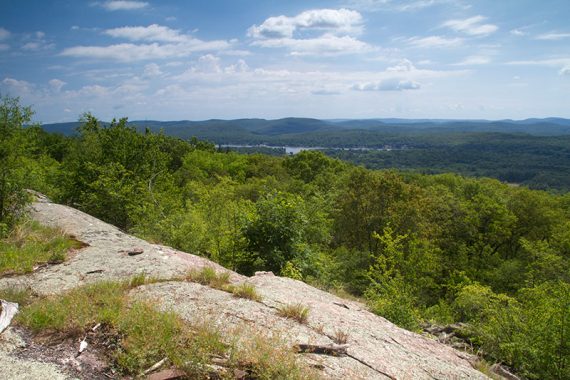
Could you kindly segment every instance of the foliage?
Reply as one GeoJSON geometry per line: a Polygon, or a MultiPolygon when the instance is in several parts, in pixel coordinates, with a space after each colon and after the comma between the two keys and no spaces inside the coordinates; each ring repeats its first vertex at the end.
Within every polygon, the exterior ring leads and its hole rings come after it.
{"type": "MultiPolygon", "coordinates": [[[[257,154],[245,155],[216,149],[212,144],[194,139],[185,141],[132,126],[124,119],[105,124],[86,114],[75,138],[46,133],[35,127],[21,129],[21,121],[31,114],[15,100],[4,100],[4,109],[17,111],[6,125],[10,133],[0,136],[0,149],[6,149],[11,164],[0,168],[6,174],[10,204],[25,186],[44,191],[54,199],[77,207],[144,238],[206,257],[248,276],[259,270],[268,270],[352,297],[364,297],[375,312],[407,328],[416,329],[425,320],[441,323],[468,322],[473,343],[481,345],[496,360],[506,362],[529,378],[562,378],[567,375],[567,347],[561,338],[567,331],[565,293],[570,280],[570,195],[538,191],[485,178],[470,178],[448,173],[426,175],[410,171],[370,170],[340,162],[319,152],[307,151],[286,158],[257,154]]],[[[475,175],[493,175],[507,180],[551,187],[561,175],[538,179],[535,172],[555,167],[563,171],[567,165],[566,138],[453,134],[408,134],[404,141],[415,149],[386,152],[342,151],[335,153],[371,166],[416,168],[425,163],[426,172],[435,162],[437,171],[455,170],[475,175]],[[504,160],[504,152],[516,153],[512,159],[504,160]]],[[[325,142],[329,144],[367,140],[371,145],[395,143],[404,136],[379,137],[375,131],[348,130],[325,142]]],[[[202,273],[189,274],[189,279],[230,291],[227,280],[209,268],[202,273]]],[[[317,131],[308,136],[289,136],[290,141],[307,137],[316,144],[327,132],[317,131]]]]}
{"type": "Polygon", "coordinates": [[[0,98],[0,237],[6,234],[20,215],[20,211],[26,200],[26,195],[24,191],[25,184],[22,175],[23,173],[21,169],[23,157],[27,155],[29,149],[26,145],[24,138],[24,133],[23,126],[31,121],[33,113],[30,107],[21,106],[19,102],[19,98],[12,98],[5,96],[0,98]]]}

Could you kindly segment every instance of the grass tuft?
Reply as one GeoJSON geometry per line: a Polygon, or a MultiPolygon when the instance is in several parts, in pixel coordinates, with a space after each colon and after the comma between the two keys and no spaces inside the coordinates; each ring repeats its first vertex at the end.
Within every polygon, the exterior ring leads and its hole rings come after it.
{"type": "Polygon", "coordinates": [[[51,296],[41,299],[27,307],[23,308],[21,313],[17,314],[17,321],[30,329],[35,333],[46,332],[63,333],[67,335],[78,336],[86,326],[90,326],[100,323],[112,325],[117,323],[125,306],[125,298],[124,294],[127,288],[125,284],[109,282],[103,282],[75,289],[60,296],[51,296]]]}
{"type": "Polygon", "coordinates": [[[143,371],[165,357],[175,366],[185,372],[187,377],[193,379],[232,378],[235,369],[244,370],[255,379],[271,379],[275,378],[297,380],[317,378],[313,371],[309,370],[300,363],[289,346],[275,343],[273,338],[262,337],[252,332],[239,336],[233,333],[224,334],[213,325],[206,322],[188,324],[173,312],[159,311],[151,302],[129,301],[128,294],[133,284],[146,283],[147,279],[142,276],[138,276],[129,282],[103,282],[78,288],[61,295],[46,297],[22,308],[16,319],[17,323],[26,327],[36,334],[54,333],[54,337],[83,337],[94,324],[101,323],[105,325],[105,334],[115,337],[117,343],[107,347],[107,356],[113,360],[113,365],[120,375],[132,377],[141,376],[143,371]],[[212,366],[212,358],[221,358],[227,362],[223,369],[212,366]]]}
{"type": "Polygon", "coordinates": [[[0,291],[0,299],[11,302],[17,303],[20,307],[28,305],[32,303],[34,296],[31,290],[27,288],[2,288],[0,291]]]}
{"type": "Polygon", "coordinates": [[[348,333],[342,330],[336,329],[332,338],[333,342],[337,344],[346,344],[348,341],[348,337],[349,337],[348,333]]]}
{"type": "Polygon", "coordinates": [[[237,345],[232,358],[238,367],[245,369],[248,373],[247,379],[273,379],[296,380],[315,380],[320,378],[316,370],[307,368],[300,362],[300,358],[292,349],[290,345],[276,333],[271,336],[264,336],[251,332],[243,332],[236,334],[245,338],[237,345]]]}
{"type": "Polygon", "coordinates": [[[190,270],[187,274],[185,278],[189,281],[200,283],[200,284],[209,286],[216,289],[225,290],[229,282],[230,273],[225,271],[216,272],[215,268],[209,267],[204,267],[199,270],[195,269],[190,270]]]}
{"type": "Polygon", "coordinates": [[[32,272],[35,266],[48,263],[53,264],[61,263],[66,260],[68,251],[72,248],[81,248],[81,243],[66,236],[62,230],[41,226],[38,222],[26,220],[17,224],[5,239],[0,240],[0,276],[3,274],[23,274],[32,272]]]}
{"type": "Polygon", "coordinates": [[[234,296],[260,302],[262,298],[260,294],[256,290],[255,286],[251,284],[247,283],[244,283],[231,287],[231,291],[234,296]]]}
{"type": "Polygon", "coordinates": [[[278,309],[278,315],[286,318],[293,319],[302,324],[306,323],[308,319],[310,309],[302,304],[288,304],[283,306],[278,309]]]}

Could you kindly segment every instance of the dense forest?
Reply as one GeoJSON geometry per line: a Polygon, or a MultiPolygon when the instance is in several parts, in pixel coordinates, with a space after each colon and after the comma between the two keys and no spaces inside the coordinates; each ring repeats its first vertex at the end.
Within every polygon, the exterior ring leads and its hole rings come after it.
{"type": "MultiPolygon", "coordinates": [[[[247,275],[263,269],[294,278],[337,293],[364,299],[372,311],[410,330],[418,330],[424,322],[442,323],[465,322],[467,339],[491,360],[505,362],[523,376],[533,379],[569,379],[570,373],[570,194],[556,194],[506,184],[494,179],[465,177],[455,174],[430,175],[398,170],[371,170],[335,159],[313,150],[286,157],[218,151],[214,145],[194,138],[187,140],[135,128],[122,119],[105,125],[89,114],[85,114],[75,136],[49,133],[37,126],[22,127],[31,121],[32,111],[16,99],[4,97],[0,105],[0,234],[6,235],[18,221],[28,188],[43,192],[56,201],[76,207],[143,238],[207,257],[227,267],[247,275]]],[[[410,167],[439,161],[443,172],[454,156],[433,152],[410,158],[410,167]]],[[[367,157],[383,167],[399,166],[383,155],[367,157]]],[[[495,170],[518,170],[514,157],[512,165],[505,161],[495,170]]],[[[490,175],[484,164],[473,163],[481,169],[471,174],[490,175]]],[[[524,155],[532,155],[525,145],[512,144],[524,155]]]]}
{"type": "MultiPolygon", "coordinates": [[[[259,145],[264,144],[277,147],[231,148],[238,151],[269,153],[274,155],[285,154],[282,146],[320,147],[328,155],[373,169],[395,168],[427,174],[452,172],[468,176],[491,177],[506,182],[523,185],[535,189],[555,191],[570,191],[570,121],[565,119],[532,119],[520,121],[447,121],[397,120],[391,119],[331,121],[297,118],[287,118],[275,120],[252,119],[160,122],[154,121],[131,122],[127,124],[141,132],[146,130],[184,139],[195,137],[219,144],[259,145]]],[[[60,123],[43,126],[45,130],[70,135],[75,134],[80,123],[60,123]]]]}

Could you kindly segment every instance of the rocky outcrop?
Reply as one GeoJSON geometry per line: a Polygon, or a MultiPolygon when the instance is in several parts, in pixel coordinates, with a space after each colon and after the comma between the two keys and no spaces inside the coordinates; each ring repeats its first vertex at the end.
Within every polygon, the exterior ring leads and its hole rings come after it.
{"type": "Polygon", "coordinates": [[[152,244],[124,233],[118,229],[72,208],[52,203],[45,199],[33,204],[31,216],[43,224],[59,227],[87,245],[65,263],[43,268],[30,275],[0,279],[0,287],[27,287],[39,294],[54,294],[88,283],[103,280],[121,280],[143,273],[149,276],[169,280],[140,286],[132,290],[132,297],[154,300],[161,309],[174,311],[187,321],[207,320],[228,332],[247,329],[269,336],[277,336],[292,346],[306,345],[325,346],[338,343],[341,336],[347,354],[332,355],[312,353],[298,353],[310,364],[320,369],[324,378],[377,379],[486,379],[485,375],[472,368],[473,357],[429,338],[399,328],[385,319],[370,313],[363,304],[340,298],[296,280],[274,276],[269,273],[260,273],[250,278],[231,272],[230,281],[234,283],[248,282],[254,285],[261,296],[261,302],[234,297],[230,293],[194,283],[175,280],[190,269],[210,266],[221,272],[227,270],[204,258],[181,252],[168,247],[152,244]],[[300,304],[309,308],[309,316],[305,324],[279,316],[278,309],[287,304],[300,304]]]}

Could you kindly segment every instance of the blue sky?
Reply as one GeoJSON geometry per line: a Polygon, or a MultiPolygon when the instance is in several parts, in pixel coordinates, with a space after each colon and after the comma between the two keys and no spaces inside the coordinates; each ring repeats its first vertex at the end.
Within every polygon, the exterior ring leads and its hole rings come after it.
{"type": "Polygon", "coordinates": [[[104,120],[126,116],[131,120],[149,119],[164,120],[259,117],[374,118],[380,117],[496,119],[558,116],[570,118],[570,0],[419,0],[255,1],[241,0],[177,1],[171,0],[115,1],[1,0],[0,5],[0,94],[21,97],[22,103],[32,105],[40,122],[75,121],[86,111],[104,120]]]}

